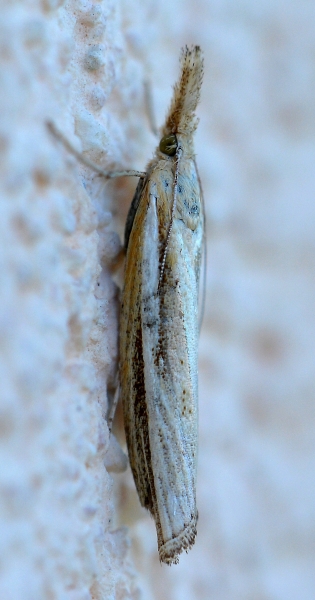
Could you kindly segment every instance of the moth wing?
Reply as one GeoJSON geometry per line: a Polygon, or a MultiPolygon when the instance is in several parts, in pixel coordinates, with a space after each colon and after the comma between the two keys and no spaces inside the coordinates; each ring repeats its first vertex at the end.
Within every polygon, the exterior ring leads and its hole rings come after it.
{"type": "Polygon", "coordinates": [[[200,275],[199,282],[199,332],[200,332],[202,325],[205,310],[206,294],[206,283],[207,261],[207,255],[206,232],[206,223],[205,204],[202,186],[197,165],[195,160],[194,164],[198,180],[200,194],[202,217],[202,228],[203,226],[201,249],[201,254],[199,268],[200,275]]]}
{"type": "MultiPolygon", "coordinates": [[[[144,351],[146,358],[144,367],[147,402],[150,452],[153,468],[153,511],[156,522],[161,556],[175,555],[192,544],[196,533],[197,514],[195,493],[196,485],[197,438],[198,417],[197,398],[198,299],[199,273],[200,265],[196,264],[196,254],[200,253],[201,222],[197,232],[189,229],[181,218],[175,218],[169,242],[165,266],[165,276],[157,294],[163,252],[152,254],[152,241],[162,229],[167,231],[170,215],[172,189],[164,191],[159,178],[156,182],[153,174],[150,183],[150,207],[148,211],[148,222],[153,226],[146,229],[143,240],[143,251],[147,268],[143,270],[142,291],[142,334],[144,351]]],[[[164,248],[164,238],[159,246],[164,248]]]]}
{"type": "Polygon", "coordinates": [[[124,289],[122,296],[122,306],[120,322],[120,392],[122,399],[124,411],[125,430],[130,463],[141,504],[154,514],[152,491],[153,483],[153,478],[148,428],[148,419],[147,394],[145,384],[144,364],[147,359],[144,353],[143,334],[143,283],[145,279],[148,290],[156,290],[158,285],[158,275],[156,266],[158,262],[158,233],[156,210],[156,198],[150,194],[150,186],[147,179],[144,184],[138,185],[127,222],[125,238],[127,242],[124,289]],[[148,237],[151,241],[148,249],[148,237]]]}
{"type": "MultiPolygon", "coordinates": [[[[179,215],[174,221],[167,252],[162,283],[160,281],[161,265],[171,213],[172,187],[167,190],[162,186],[161,173],[157,167],[151,174],[142,190],[132,222],[129,222],[130,235],[127,249],[125,283],[122,306],[120,347],[121,357],[121,393],[123,399],[126,435],[130,462],[141,504],[150,510],[156,522],[160,559],[165,562],[177,562],[177,555],[192,545],[196,534],[197,511],[195,494],[196,484],[197,437],[198,418],[197,397],[198,295],[200,261],[203,232],[203,218],[193,232],[179,215]]],[[[168,174],[165,163],[162,168],[163,177],[168,176],[169,181],[173,181],[172,170],[168,174]]],[[[198,188],[190,191],[195,196],[198,188]]]]}

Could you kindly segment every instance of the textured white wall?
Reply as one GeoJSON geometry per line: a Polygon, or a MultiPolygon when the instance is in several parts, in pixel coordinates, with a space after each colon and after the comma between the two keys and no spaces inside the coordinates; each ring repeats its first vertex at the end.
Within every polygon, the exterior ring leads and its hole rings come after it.
{"type": "Polygon", "coordinates": [[[88,151],[90,157],[104,162],[124,161],[125,131],[118,111],[128,102],[116,100],[118,108],[114,117],[104,105],[114,86],[127,88],[122,73],[126,54],[115,12],[115,2],[29,2],[1,3],[0,45],[1,49],[0,137],[1,141],[1,326],[1,415],[0,419],[1,453],[0,489],[1,493],[1,556],[0,597],[8,600],[133,598],[133,581],[126,553],[128,543],[123,529],[115,531],[112,482],[103,465],[109,437],[103,417],[107,408],[107,385],[112,389],[117,359],[117,325],[118,289],[111,279],[109,270],[120,248],[109,211],[110,197],[105,187],[97,193],[89,183],[91,178],[48,132],[45,122],[51,119],[71,139],[88,151]]]}
{"type": "Polygon", "coordinates": [[[1,387],[0,410],[0,597],[8,600],[63,599],[230,600],[313,600],[315,595],[314,372],[315,319],[314,236],[315,143],[314,10],[309,0],[268,1],[164,0],[79,1],[35,0],[8,3],[2,0],[0,28],[1,268],[0,351],[1,387]],[[186,43],[199,43],[205,51],[205,77],[196,147],[205,195],[208,220],[208,266],[206,315],[200,346],[200,386],[199,531],[195,548],[171,568],[158,564],[154,523],[139,506],[130,472],[111,477],[103,465],[118,468],[122,459],[117,448],[105,457],[109,440],[104,416],[107,408],[107,388],[112,395],[117,359],[118,289],[112,278],[121,251],[118,239],[135,183],[125,179],[109,185],[77,163],[47,131],[45,120],[52,120],[81,151],[108,169],[122,164],[142,169],[156,145],[145,116],[142,81],[151,76],[158,122],[162,122],[177,72],[179,49],[186,43]]]}

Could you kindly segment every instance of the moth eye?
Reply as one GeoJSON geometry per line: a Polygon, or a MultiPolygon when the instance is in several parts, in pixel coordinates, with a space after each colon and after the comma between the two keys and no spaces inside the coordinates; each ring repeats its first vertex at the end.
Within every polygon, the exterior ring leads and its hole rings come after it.
{"type": "Polygon", "coordinates": [[[165,154],[169,156],[174,156],[176,152],[177,146],[177,142],[176,135],[174,134],[168,134],[170,135],[163,136],[160,142],[159,147],[160,151],[165,154]]]}

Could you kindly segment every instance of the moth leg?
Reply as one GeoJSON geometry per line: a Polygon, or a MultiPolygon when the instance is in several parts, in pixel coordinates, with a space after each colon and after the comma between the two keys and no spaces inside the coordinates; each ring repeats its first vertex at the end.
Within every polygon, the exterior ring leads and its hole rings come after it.
{"type": "Polygon", "coordinates": [[[121,473],[127,469],[128,459],[125,453],[122,449],[115,435],[112,431],[112,427],[119,398],[119,390],[118,377],[116,376],[114,381],[115,391],[113,395],[107,389],[108,404],[110,405],[106,416],[106,420],[109,432],[108,444],[104,456],[104,464],[108,472],[121,473]]]}
{"type": "Polygon", "coordinates": [[[120,386],[116,385],[116,390],[106,417],[108,427],[109,431],[109,436],[108,445],[105,453],[104,460],[104,464],[108,472],[120,473],[124,472],[127,468],[128,463],[128,459],[126,455],[122,449],[116,437],[112,432],[112,426],[119,397],[119,387],[120,386]]]}
{"type": "Polygon", "coordinates": [[[144,80],[144,91],[145,107],[147,116],[152,133],[156,136],[158,136],[158,129],[156,124],[154,107],[153,106],[153,99],[151,82],[148,80],[144,80]]]}
{"type": "Polygon", "coordinates": [[[133,170],[109,171],[105,171],[98,165],[86,157],[82,155],[56,127],[54,123],[50,121],[46,123],[49,130],[54,136],[58,140],[62,143],[67,150],[77,158],[81,163],[90,168],[95,172],[107,179],[115,178],[125,176],[133,176],[141,178],[145,177],[146,173],[141,171],[133,170]]]}
{"type": "Polygon", "coordinates": [[[108,410],[107,417],[107,423],[110,434],[111,433],[113,422],[115,415],[118,402],[120,389],[118,381],[117,382],[116,388],[115,392],[111,405],[108,410]]]}

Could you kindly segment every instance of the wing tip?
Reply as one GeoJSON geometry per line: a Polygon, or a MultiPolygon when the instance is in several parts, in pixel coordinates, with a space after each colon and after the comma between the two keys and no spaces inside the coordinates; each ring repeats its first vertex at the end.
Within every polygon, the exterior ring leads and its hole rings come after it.
{"type": "Polygon", "coordinates": [[[159,546],[159,555],[160,561],[168,565],[178,564],[179,560],[179,555],[184,551],[188,552],[191,548],[194,545],[197,533],[197,525],[198,515],[195,515],[189,525],[185,527],[183,531],[178,535],[172,539],[168,540],[159,546]]]}

